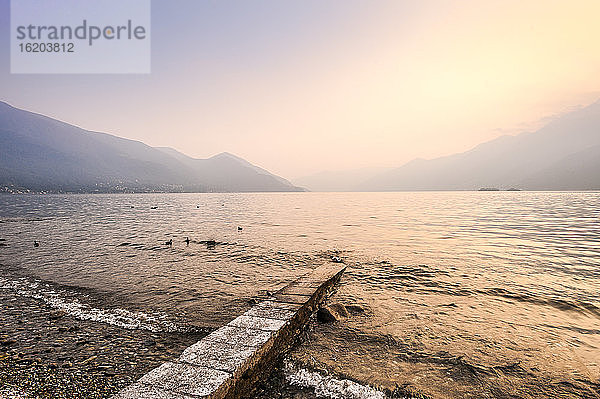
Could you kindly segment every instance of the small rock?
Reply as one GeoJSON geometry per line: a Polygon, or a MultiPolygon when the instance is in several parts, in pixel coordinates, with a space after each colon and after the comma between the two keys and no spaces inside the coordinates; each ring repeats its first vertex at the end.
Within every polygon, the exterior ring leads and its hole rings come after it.
{"type": "Polygon", "coordinates": [[[442,304],[438,306],[445,307],[450,307],[455,308],[459,306],[454,303],[451,303],[447,304],[442,304]]]}
{"type": "Polygon", "coordinates": [[[92,356],[82,362],[82,364],[85,364],[90,362],[96,359],[98,357],[95,355],[93,356],[92,356]]]}
{"type": "Polygon", "coordinates": [[[330,305],[322,307],[318,310],[317,315],[317,319],[321,322],[325,323],[337,321],[341,320],[343,318],[348,318],[349,314],[344,305],[339,303],[335,303],[330,305]]]}
{"type": "Polygon", "coordinates": [[[52,320],[57,320],[65,316],[67,314],[63,311],[59,310],[60,311],[51,311],[49,314],[49,319],[52,320]]]}
{"type": "Polygon", "coordinates": [[[359,305],[347,305],[346,308],[348,312],[357,314],[360,313],[364,313],[365,311],[365,309],[359,305]]]}

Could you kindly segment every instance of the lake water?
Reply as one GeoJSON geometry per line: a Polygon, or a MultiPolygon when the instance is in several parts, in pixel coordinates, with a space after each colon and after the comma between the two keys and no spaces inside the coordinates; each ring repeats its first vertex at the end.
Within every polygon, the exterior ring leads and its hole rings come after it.
{"type": "Polygon", "coordinates": [[[249,307],[249,300],[275,290],[339,253],[349,267],[332,301],[364,308],[339,324],[313,324],[310,341],[290,354],[295,363],[391,390],[403,384],[436,397],[543,397],[558,393],[570,397],[596,397],[600,373],[600,193],[492,192],[422,192],[416,193],[154,194],[122,195],[1,195],[0,204],[0,287],[73,310],[74,316],[91,318],[125,327],[168,331],[196,327],[216,328],[249,307]]]}

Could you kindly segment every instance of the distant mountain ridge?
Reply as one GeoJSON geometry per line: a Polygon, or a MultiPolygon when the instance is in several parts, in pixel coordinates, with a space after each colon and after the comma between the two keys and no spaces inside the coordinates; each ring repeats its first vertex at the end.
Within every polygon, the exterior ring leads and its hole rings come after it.
{"type": "Polygon", "coordinates": [[[291,179],[292,183],[302,187],[306,187],[308,190],[320,192],[351,192],[357,190],[357,183],[365,181],[383,173],[393,169],[394,168],[375,167],[370,168],[365,168],[348,170],[330,171],[324,171],[310,175],[291,179]]]}
{"type": "Polygon", "coordinates": [[[103,192],[202,192],[303,191],[288,181],[231,154],[223,153],[207,159],[194,159],[172,149],[151,147],[141,142],[122,138],[113,135],[85,130],[48,117],[15,108],[0,101],[0,191],[103,192]]]}
{"type": "Polygon", "coordinates": [[[380,174],[354,186],[355,191],[416,191],[439,190],[476,190],[483,187],[496,187],[501,189],[516,188],[527,190],[600,190],[600,100],[587,107],[565,114],[535,132],[521,134],[514,136],[503,136],[491,141],[481,144],[466,152],[430,160],[416,159],[398,168],[380,174]]]}

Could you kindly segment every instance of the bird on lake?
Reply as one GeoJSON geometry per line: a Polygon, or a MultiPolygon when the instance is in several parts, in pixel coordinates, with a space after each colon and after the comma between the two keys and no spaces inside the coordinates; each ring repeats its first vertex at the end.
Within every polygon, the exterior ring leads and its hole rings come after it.
{"type": "Polygon", "coordinates": [[[39,247],[39,243],[36,241],[34,241],[34,247],[39,247]]]}
{"type": "Polygon", "coordinates": [[[172,239],[171,239],[167,241],[166,240],[165,245],[172,246],[172,239]]]}
{"type": "Polygon", "coordinates": [[[189,237],[186,237],[184,241],[186,242],[186,245],[189,245],[190,241],[189,237]]]}
{"type": "Polygon", "coordinates": [[[242,231],[244,229],[242,227],[238,226],[237,229],[238,231],[242,231]]]}

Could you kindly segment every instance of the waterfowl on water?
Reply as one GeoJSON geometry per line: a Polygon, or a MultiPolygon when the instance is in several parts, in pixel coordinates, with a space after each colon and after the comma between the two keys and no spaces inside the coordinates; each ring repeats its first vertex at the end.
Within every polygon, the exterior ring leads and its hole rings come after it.
{"type": "Polygon", "coordinates": [[[186,237],[184,241],[185,241],[188,246],[190,242],[190,241],[189,237],[186,237]]]}
{"type": "Polygon", "coordinates": [[[171,239],[167,241],[166,240],[165,245],[172,246],[172,239],[171,239]]]}
{"type": "Polygon", "coordinates": [[[244,229],[242,227],[238,226],[237,229],[238,231],[242,231],[244,229]]]}
{"type": "Polygon", "coordinates": [[[34,247],[39,247],[39,243],[36,241],[34,241],[34,247]]]}

